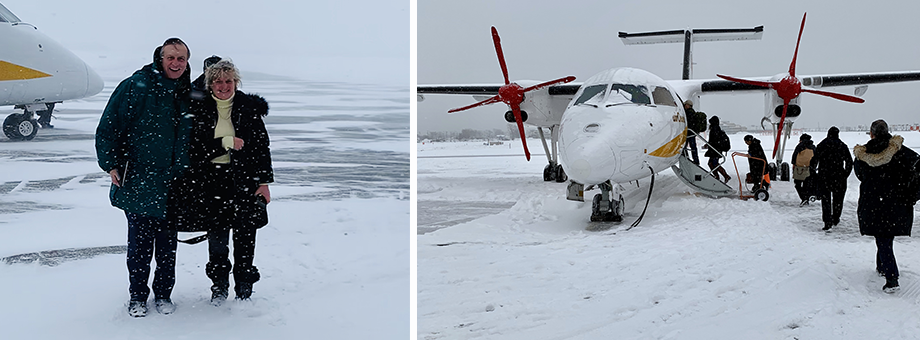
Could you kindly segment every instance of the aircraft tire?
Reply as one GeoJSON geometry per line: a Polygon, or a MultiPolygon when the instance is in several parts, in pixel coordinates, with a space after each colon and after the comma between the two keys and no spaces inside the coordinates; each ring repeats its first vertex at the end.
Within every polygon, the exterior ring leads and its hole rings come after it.
{"type": "Polygon", "coordinates": [[[21,114],[11,114],[5,118],[2,126],[3,132],[9,139],[18,141],[23,139],[23,135],[19,133],[19,124],[24,120],[24,116],[21,114]]]}
{"type": "Polygon", "coordinates": [[[549,164],[545,166],[543,173],[543,180],[547,182],[552,181],[556,179],[555,175],[556,173],[552,164],[549,164]]]}
{"type": "Polygon", "coordinates": [[[554,177],[556,182],[560,183],[564,182],[568,180],[568,178],[561,164],[556,164],[558,165],[555,165],[554,177]]]}
{"type": "Polygon", "coordinates": [[[789,163],[785,162],[784,161],[781,165],[780,170],[780,180],[783,181],[787,181],[787,183],[790,179],[790,168],[789,163]]]}
{"type": "Polygon", "coordinates": [[[769,194],[767,190],[765,189],[758,189],[753,193],[754,199],[758,201],[762,201],[766,202],[769,198],[769,194]]]}
{"type": "Polygon", "coordinates": [[[592,201],[592,209],[591,214],[590,221],[595,222],[599,222],[604,221],[606,213],[601,213],[599,210],[602,199],[602,194],[595,194],[592,201]]]}

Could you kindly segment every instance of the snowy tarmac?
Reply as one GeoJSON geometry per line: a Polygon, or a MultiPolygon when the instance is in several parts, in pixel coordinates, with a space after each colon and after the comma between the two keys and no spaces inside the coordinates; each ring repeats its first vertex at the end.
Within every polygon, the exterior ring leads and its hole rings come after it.
{"type": "MultiPolygon", "coordinates": [[[[875,239],[859,235],[856,213],[859,181],[850,175],[841,222],[828,233],[822,231],[820,201],[801,207],[792,182],[774,181],[768,202],[740,200],[737,196],[715,199],[693,193],[669,170],[658,172],[647,214],[635,229],[624,231],[640,215],[648,194],[649,179],[626,184],[624,222],[602,226],[589,222],[590,204],[565,200],[565,183],[542,182],[546,157],[534,157],[529,163],[522,157],[463,157],[471,155],[521,154],[518,142],[497,146],[469,143],[418,143],[418,339],[861,339],[865,338],[914,339],[920,335],[920,244],[907,237],[896,238],[894,247],[901,272],[902,291],[891,296],[880,291],[885,279],[875,276],[875,239]]],[[[850,148],[869,140],[864,132],[841,132],[841,138],[850,148]]],[[[907,146],[920,151],[920,132],[900,132],[907,146]]],[[[746,152],[742,133],[731,135],[733,151],[746,152]]],[[[739,185],[731,159],[726,164],[733,188],[739,185]]],[[[753,132],[771,155],[771,137],[753,132]]],[[[793,135],[786,147],[787,162],[799,135],[793,135]]],[[[809,132],[817,145],[827,133],[809,132]]],[[[747,171],[746,159],[738,158],[741,176],[747,171]]],[[[539,140],[530,140],[527,145],[539,145],[539,140]]]]}
{"type": "MultiPolygon", "coordinates": [[[[207,243],[178,246],[177,281],[171,298],[179,307],[174,315],[159,315],[152,309],[147,318],[133,319],[125,313],[128,283],[125,263],[126,221],[123,212],[109,205],[109,178],[96,165],[93,133],[112,89],[124,76],[103,74],[107,88],[97,96],[57,105],[53,129],[42,129],[32,142],[14,142],[0,136],[0,260],[0,290],[7,293],[0,305],[0,326],[4,339],[174,339],[178,338],[201,339],[356,339],[409,337],[409,244],[406,234],[409,223],[409,95],[406,87],[305,81],[244,72],[243,92],[258,93],[267,99],[272,109],[265,120],[270,137],[276,183],[271,185],[270,223],[258,232],[255,262],[263,277],[255,286],[252,302],[233,301],[219,308],[208,305],[210,281],[203,272],[207,259],[207,243]]],[[[14,110],[5,106],[0,112],[4,117],[14,110]]],[[[197,234],[179,233],[183,239],[197,234]]]]}

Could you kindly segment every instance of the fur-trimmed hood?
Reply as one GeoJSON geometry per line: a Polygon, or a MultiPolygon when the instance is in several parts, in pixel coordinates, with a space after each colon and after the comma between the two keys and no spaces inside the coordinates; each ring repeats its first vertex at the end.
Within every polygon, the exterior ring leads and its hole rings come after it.
{"type": "Polygon", "coordinates": [[[853,151],[855,158],[864,162],[869,166],[876,167],[889,163],[895,154],[899,151],[903,144],[903,138],[899,135],[894,135],[887,139],[887,144],[884,137],[878,137],[870,141],[865,145],[856,145],[853,151]]]}
{"type": "Polygon", "coordinates": [[[253,110],[257,114],[263,117],[267,116],[269,111],[269,105],[267,101],[261,96],[256,94],[247,94],[237,89],[234,97],[235,105],[244,105],[253,110]]]}

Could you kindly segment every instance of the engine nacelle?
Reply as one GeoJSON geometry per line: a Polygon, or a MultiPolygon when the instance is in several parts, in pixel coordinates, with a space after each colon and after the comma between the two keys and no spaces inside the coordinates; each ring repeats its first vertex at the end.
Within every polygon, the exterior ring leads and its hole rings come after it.
{"type": "MultiPolygon", "coordinates": [[[[783,99],[778,96],[775,91],[771,90],[766,93],[765,96],[764,117],[772,123],[774,124],[778,124],[782,116],[783,104],[783,99]]],[[[786,122],[793,122],[801,113],[801,109],[800,104],[801,96],[799,96],[790,101],[786,116],[786,122]]]]}
{"type": "MultiPolygon", "coordinates": [[[[789,118],[798,117],[801,113],[801,106],[793,104],[789,104],[786,110],[786,115],[788,121],[789,118]]],[[[775,106],[774,112],[774,116],[781,119],[783,112],[783,105],[775,106]]]]}
{"type": "MultiPolygon", "coordinates": [[[[506,112],[504,116],[505,120],[509,123],[516,123],[515,117],[514,116],[513,111],[510,110],[506,112]]],[[[528,118],[528,115],[526,111],[521,110],[521,114],[522,122],[527,122],[528,118]]]]}

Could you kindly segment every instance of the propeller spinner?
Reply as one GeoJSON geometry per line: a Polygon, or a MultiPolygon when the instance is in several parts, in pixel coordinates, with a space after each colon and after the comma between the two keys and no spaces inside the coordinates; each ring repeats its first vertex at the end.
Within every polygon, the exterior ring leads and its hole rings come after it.
{"type": "Polygon", "coordinates": [[[783,99],[783,109],[781,118],[778,127],[773,152],[773,157],[775,157],[779,144],[785,119],[790,101],[796,98],[803,92],[812,93],[850,102],[863,103],[863,99],[858,97],[842,94],[812,89],[803,86],[795,74],[797,55],[807,13],[804,13],[793,58],[786,76],[777,81],[758,81],[738,78],[717,74],[718,77],[731,81],[740,83],[774,89],[778,96],[783,99]]]}
{"type": "Polygon", "coordinates": [[[574,76],[565,77],[524,88],[516,83],[510,82],[498,32],[494,25],[491,29],[493,41],[498,59],[502,70],[505,85],[500,87],[497,95],[488,99],[463,107],[450,110],[447,112],[452,113],[462,111],[481,106],[487,105],[499,102],[503,102],[511,107],[516,122],[520,133],[522,143],[527,160],[529,161],[531,156],[526,144],[526,139],[521,115],[520,104],[524,101],[524,93],[560,83],[566,83],[575,80],[574,76]]]}

